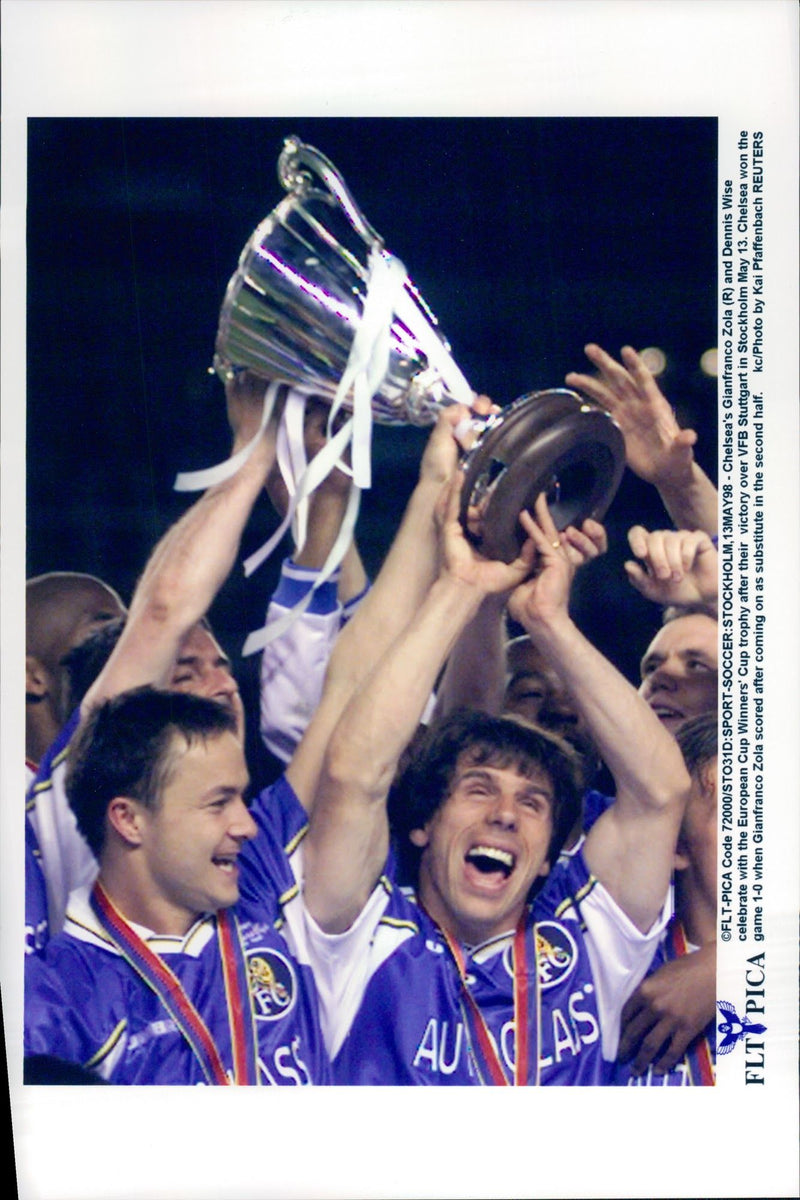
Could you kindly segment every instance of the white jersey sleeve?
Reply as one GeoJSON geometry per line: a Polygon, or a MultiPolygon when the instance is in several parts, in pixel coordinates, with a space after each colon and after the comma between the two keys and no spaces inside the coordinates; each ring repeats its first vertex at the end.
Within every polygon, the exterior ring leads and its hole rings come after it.
{"type": "Polygon", "coordinates": [[[390,892],[381,880],[356,920],[345,933],[326,934],[309,914],[300,896],[285,910],[290,932],[288,940],[298,959],[312,967],[318,994],[323,1038],[331,1058],[335,1057],[360,1007],[366,987],[375,972],[396,947],[397,942],[394,937],[377,944],[375,937],[376,930],[386,909],[390,892]]]}
{"type": "MultiPolygon", "coordinates": [[[[346,613],[337,599],[337,573],[315,590],[309,608],[280,636],[266,646],[262,654],[260,678],[260,732],[266,747],[283,762],[289,762],[320,700],[325,673],[333,646],[344,620],[351,615],[360,597],[349,602],[346,613]]],[[[297,566],[288,558],[282,565],[281,578],[267,610],[267,627],[279,620],[305,596],[314,584],[319,572],[297,566]]]]}
{"type": "Polygon", "coordinates": [[[63,928],[68,898],[72,891],[93,882],[98,872],[98,863],[78,828],[76,819],[67,797],[65,784],[70,740],[78,725],[77,710],[43,760],[36,777],[28,792],[26,809],[38,843],[47,892],[49,929],[52,936],[63,928]]]}
{"type": "Polygon", "coordinates": [[[555,911],[561,919],[581,923],[584,930],[600,1016],[603,1056],[608,1061],[614,1060],[618,1049],[622,1008],[644,978],[673,912],[673,889],[669,888],[660,913],[645,935],[637,928],[599,881],[589,874],[582,852],[583,838],[572,851],[562,854],[558,865],[551,874],[557,878],[561,870],[570,881],[572,893],[569,904],[561,904],[555,911]]]}

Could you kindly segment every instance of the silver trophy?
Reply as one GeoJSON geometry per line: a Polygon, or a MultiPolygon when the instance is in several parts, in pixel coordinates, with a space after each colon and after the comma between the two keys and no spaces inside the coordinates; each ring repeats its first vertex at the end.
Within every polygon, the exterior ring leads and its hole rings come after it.
{"type": "MultiPolygon", "coordinates": [[[[371,319],[370,294],[379,267],[400,266],[384,334],[388,335],[379,377],[373,375],[369,401],[372,419],[386,425],[431,425],[444,405],[472,402],[473,392],[451,356],[436,319],[407,275],[359,210],[339,172],[321,152],[289,136],[278,159],[278,177],[287,194],[252,233],[228,284],[219,318],[213,368],[224,381],[245,369],[266,381],[285,383],[354,411],[353,390],[342,395],[342,381],[351,364],[357,332],[371,319]]],[[[558,530],[589,518],[602,519],[619,485],[625,463],[624,438],[610,415],[570,390],[560,388],[529,393],[491,417],[474,417],[463,458],[462,521],[471,538],[489,558],[512,561],[524,538],[517,516],[544,491],[558,530]]]]}

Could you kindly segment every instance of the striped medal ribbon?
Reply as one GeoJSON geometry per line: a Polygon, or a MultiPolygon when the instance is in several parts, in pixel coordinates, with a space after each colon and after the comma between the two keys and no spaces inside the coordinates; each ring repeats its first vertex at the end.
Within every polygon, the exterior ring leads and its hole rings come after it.
{"type": "MultiPolygon", "coordinates": [[[[713,1086],[715,1082],[714,1061],[706,1034],[699,1034],[687,1049],[684,1056],[687,1064],[691,1083],[695,1086],[713,1086]]],[[[676,957],[682,957],[690,953],[684,929],[679,918],[674,917],[671,923],[669,933],[672,950],[676,957]]]]}
{"type": "Polygon", "coordinates": [[[217,934],[222,964],[233,1059],[233,1081],[228,1077],[216,1044],[203,1019],[188,996],[183,986],[161,957],[150,949],[114,906],[100,882],[96,880],[90,898],[93,910],[104,930],[130,966],[157,996],[190,1046],[202,1069],[208,1083],[215,1085],[245,1085],[258,1083],[257,1053],[245,956],[240,940],[238,922],[224,909],[216,913],[217,934]]]}
{"type": "Polygon", "coordinates": [[[514,1023],[516,1048],[513,1080],[509,1081],[494,1042],[482,1013],[467,984],[467,969],[463,951],[446,930],[440,930],[458,970],[462,996],[466,1004],[467,1029],[471,1024],[474,1035],[471,1039],[473,1052],[478,1048],[485,1070],[477,1072],[482,1082],[498,1086],[527,1086],[529,1064],[533,1053],[536,1066],[534,1085],[539,1083],[539,1054],[538,1043],[531,1048],[531,1000],[536,1009],[538,1030],[539,1004],[538,963],[534,961],[533,990],[534,994],[531,998],[528,967],[528,944],[526,934],[526,913],[522,914],[515,932],[512,950],[512,966],[514,985],[514,1023]]]}

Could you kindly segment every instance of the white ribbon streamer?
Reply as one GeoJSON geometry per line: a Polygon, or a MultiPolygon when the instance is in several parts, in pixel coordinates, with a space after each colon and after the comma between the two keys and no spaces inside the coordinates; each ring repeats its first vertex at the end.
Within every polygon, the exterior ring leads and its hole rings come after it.
{"type": "MultiPolygon", "coordinates": [[[[328,442],[308,463],[304,443],[305,403],[312,389],[290,388],[277,432],[276,457],[288,494],[287,511],[278,528],[263,546],[244,561],[244,573],[249,576],[270,556],[291,524],[297,554],[303,549],[307,532],[309,495],[337,467],[353,479],[342,526],[314,585],[302,600],[279,620],[248,635],[242,652],[245,656],[255,653],[283,634],[308,607],[315,591],[336,571],[351,544],[363,489],[371,486],[372,399],[382,386],[389,366],[392,322],[395,314],[413,334],[432,367],[438,372],[452,397],[471,407],[473,390],[423,312],[406,289],[407,277],[402,261],[375,246],[370,253],[367,286],[364,307],[328,418],[328,442]],[[352,416],[334,433],[334,421],[350,393],[352,397],[352,416]],[[342,459],[349,444],[351,448],[351,468],[342,459]]],[[[274,381],[267,386],[259,431],[247,446],[223,463],[203,470],[178,474],[174,487],[181,491],[204,490],[233,476],[251,455],[272,414],[281,381],[274,381]]]]}
{"type": "Polygon", "coordinates": [[[336,416],[352,388],[353,432],[351,455],[353,480],[362,489],[371,487],[371,454],[372,398],[382,385],[389,365],[391,324],[406,278],[405,268],[400,260],[374,247],[370,253],[367,289],[362,316],[355,334],[346,366],[338,386],[331,410],[328,427],[330,434],[336,416]]]}
{"type": "Polygon", "coordinates": [[[212,467],[190,472],[183,472],[178,474],[173,486],[175,491],[194,491],[205,490],[232,477],[251,456],[272,414],[280,384],[275,380],[266,387],[260,424],[257,433],[245,447],[225,461],[212,467]]]}
{"type": "Polygon", "coordinates": [[[251,575],[272,552],[280,541],[293,519],[296,510],[300,503],[314,491],[336,465],[350,440],[352,429],[351,421],[347,421],[341,428],[311,460],[290,496],[286,514],[278,528],[264,545],[245,560],[244,569],[246,577],[251,575]]]}
{"type": "Polygon", "coordinates": [[[308,608],[316,590],[330,578],[342,561],[351,543],[356,524],[360,501],[360,489],[352,485],[347,506],[338,535],[321,570],[313,585],[301,600],[278,620],[249,634],[242,649],[242,655],[247,656],[263,650],[268,644],[282,635],[308,608]]]}
{"type": "MultiPolygon", "coordinates": [[[[284,411],[284,419],[281,423],[281,452],[278,458],[279,467],[290,499],[295,495],[297,482],[303,478],[308,465],[305,448],[304,425],[307,395],[293,388],[287,396],[287,405],[284,411]]],[[[305,543],[307,530],[308,508],[308,496],[295,503],[291,520],[292,533],[297,551],[301,550],[305,543]]]]}

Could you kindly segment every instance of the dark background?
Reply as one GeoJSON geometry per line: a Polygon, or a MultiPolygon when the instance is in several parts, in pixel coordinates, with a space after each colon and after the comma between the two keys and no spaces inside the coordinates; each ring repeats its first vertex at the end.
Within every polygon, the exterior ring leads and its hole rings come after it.
{"type": "MultiPolygon", "coordinates": [[[[661,346],[669,361],[661,383],[681,422],[699,431],[698,459],[716,479],[716,381],[700,374],[699,356],[716,342],[716,123],[715,119],[377,119],[36,119],[28,121],[27,489],[27,575],[67,569],[94,572],[119,590],[126,602],[156,540],[196,497],[172,491],[175,474],[220,462],[230,450],[221,384],[208,373],[224,287],[252,230],[283,195],[274,170],[284,137],[292,133],[322,150],[339,168],[363,212],[407,269],[440,322],[459,365],[473,387],[503,404],[530,390],[562,385],[566,372],[588,367],[581,347],[591,339],[617,356],[621,345],[661,346]]],[[[572,607],[583,629],[632,679],[660,612],[630,589],[622,572],[627,527],[637,521],[656,529],[668,521],[654,490],[627,473],[607,518],[611,551],[579,575],[572,607]]],[[[425,431],[376,429],[373,489],[363,499],[357,537],[369,571],[376,572],[415,477],[425,431]]],[[[277,576],[279,555],[247,581],[237,569],[210,612],[219,637],[236,661],[245,633],[260,625],[277,576]]],[[[246,532],[242,557],[260,545],[277,522],[265,497],[246,532]]]]}

